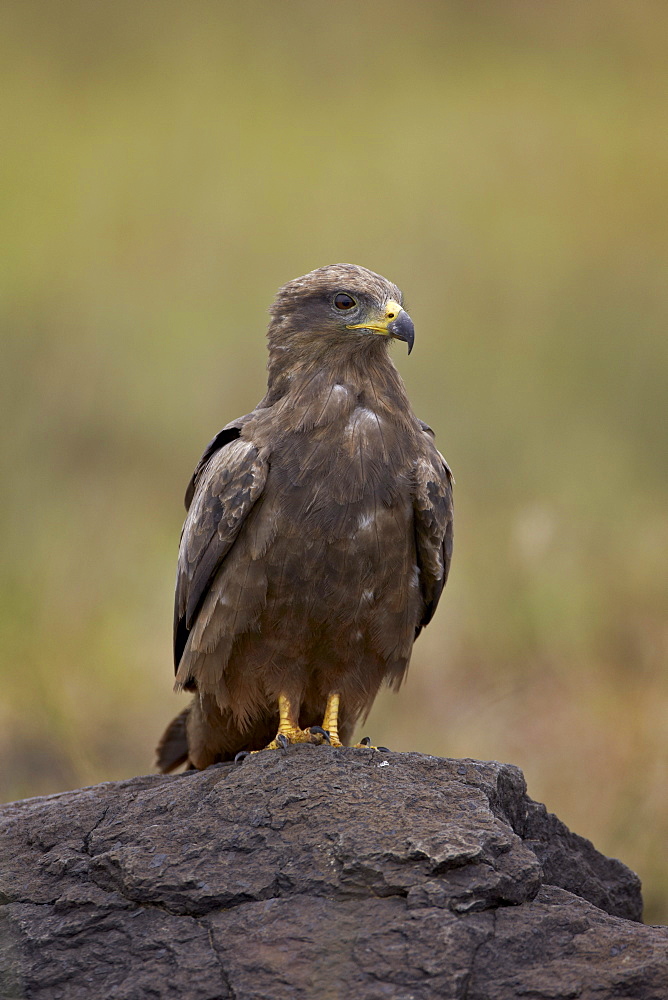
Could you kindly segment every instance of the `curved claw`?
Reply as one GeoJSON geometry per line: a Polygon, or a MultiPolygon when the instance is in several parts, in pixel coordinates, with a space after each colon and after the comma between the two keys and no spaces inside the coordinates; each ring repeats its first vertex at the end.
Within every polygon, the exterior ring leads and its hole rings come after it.
{"type": "Polygon", "coordinates": [[[330,735],[328,731],[319,726],[312,726],[309,728],[309,732],[314,735],[319,735],[323,736],[327,744],[331,744],[330,735]]]}
{"type": "Polygon", "coordinates": [[[285,751],[290,746],[290,742],[288,738],[282,733],[278,733],[275,739],[277,744],[285,751]]]}
{"type": "Polygon", "coordinates": [[[239,752],[235,755],[234,762],[238,764],[242,763],[243,760],[248,756],[250,756],[250,751],[244,751],[239,752]]]}
{"type": "Polygon", "coordinates": [[[381,752],[386,753],[392,752],[386,747],[382,746],[378,746],[372,745],[369,737],[363,737],[360,741],[354,748],[362,749],[363,748],[381,752]]]}

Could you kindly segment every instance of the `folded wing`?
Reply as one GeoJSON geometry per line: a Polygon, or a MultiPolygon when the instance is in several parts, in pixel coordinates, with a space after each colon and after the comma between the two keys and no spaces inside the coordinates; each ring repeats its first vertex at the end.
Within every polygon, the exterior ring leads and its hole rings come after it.
{"type": "Polygon", "coordinates": [[[452,555],[453,541],[453,478],[447,463],[434,444],[432,430],[423,423],[422,452],[415,469],[414,521],[415,525],[417,561],[420,575],[420,584],[424,605],[423,615],[416,630],[416,635],[431,621],[447,579],[452,555]]]}
{"type": "Polygon", "coordinates": [[[240,427],[230,425],[211,442],[195,472],[187,494],[188,512],[182,531],[178,560],[174,618],[174,663],[177,672],[190,633],[214,576],[233,545],[249,513],[261,494],[266,482],[268,463],[251,441],[240,437],[240,427]]]}

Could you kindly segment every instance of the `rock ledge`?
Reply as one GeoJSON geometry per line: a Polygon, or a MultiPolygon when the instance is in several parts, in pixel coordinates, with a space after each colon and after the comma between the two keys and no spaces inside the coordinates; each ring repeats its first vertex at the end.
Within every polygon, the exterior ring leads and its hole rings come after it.
{"type": "Polygon", "coordinates": [[[278,997],[371,1000],[510,1000],[516,998],[667,998],[668,994],[668,928],[640,925],[641,901],[639,879],[620,862],[606,858],[527,796],[522,772],[509,765],[404,754],[302,745],[175,777],[149,776],[16,803],[0,808],[0,997],[48,1000],[137,1000],[148,997],[206,1000],[274,1000],[278,997]]]}

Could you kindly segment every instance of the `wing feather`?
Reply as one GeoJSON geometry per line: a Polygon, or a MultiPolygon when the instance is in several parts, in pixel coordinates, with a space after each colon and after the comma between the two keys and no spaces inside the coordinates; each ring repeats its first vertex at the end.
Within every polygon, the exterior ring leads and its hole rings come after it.
{"type": "Polygon", "coordinates": [[[245,520],[264,488],[268,469],[267,459],[252,442],[239,436],[239,421],[236,426],[230,425],[211,442],[197,468],[189,489],[189,506],[181,537],[177,571],[174,619],[174,662],[177,671],[189,635],[215,574],[234,543],[245,520]]]}
{"type": "Polygon", "coordinates": [[[417,559],[424,610],[415,635],[431,621],[447,579],[452,555],[453,541],[453,477],[448,465],[433,442],[433,430],[423,423],[423,450],[415,468],[414,516],[417,559]]]}
{"type": "Polygon", "coordinates": [[[209,443],[203,453],[194,471],[187,488],[184,500],[186,511],[188,511],[192,502],[199,477],[213,455],[225,445],[239,438],[243,427],[255,414],[250,413],[229,423],[220,431],[215,436],[209,443]]]}

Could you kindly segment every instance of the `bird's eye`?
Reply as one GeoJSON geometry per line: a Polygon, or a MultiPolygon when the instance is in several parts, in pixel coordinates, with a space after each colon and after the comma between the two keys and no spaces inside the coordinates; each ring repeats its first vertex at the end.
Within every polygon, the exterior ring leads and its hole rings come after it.
{"type": "Polygon", "coordinates": [[[341,293],[336,294],[333,301],[336,308],[343,311],[352,309],[357,304],[353,297],[346,293],[341,292],[341,293]]]}

